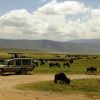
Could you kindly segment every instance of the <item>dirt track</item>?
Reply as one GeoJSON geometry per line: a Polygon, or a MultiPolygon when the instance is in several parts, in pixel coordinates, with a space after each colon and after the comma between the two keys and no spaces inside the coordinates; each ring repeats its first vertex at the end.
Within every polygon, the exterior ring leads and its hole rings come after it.
{"type": "MultiPolygon", "coordinates": [[[[96,97],[89,97],[83,94],[84,95],[80,94],[73,94],[67,93],[69,94],[65,93],[64,94],[49,92],[50,93],[46,92],[36,92],[38,91],[31,92],[27,92],[18,90],[17,91],[14,87],[19,84],[26,83],[28,83],[40,81],[53,80],[54,76],[53,78],[54,75],[46,75],[40,74],[42,75],[17,75],[5,76],[1,76],[0,79],[0,100],[100,100],[100,98],[96,97]]],[[[72,78],[70,79],[75,79],[90,78],[100,78],[100,75],[69,75],[68,77],[72,78]]]]}

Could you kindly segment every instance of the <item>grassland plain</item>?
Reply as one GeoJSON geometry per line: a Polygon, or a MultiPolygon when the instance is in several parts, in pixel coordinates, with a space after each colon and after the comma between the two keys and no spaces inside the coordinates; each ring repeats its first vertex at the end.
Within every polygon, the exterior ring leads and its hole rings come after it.
{"type": "MultiPolygon", "coordinates": [[[[90,59],[82,58],[83,59],[74,60],[74,63],[70,65],[72,66],[69,68],[64,68],[63,66],[63,62],[59,62],[61,66],[61,68],[52,68],[50,69],[48,65],[49,65],[49,63],[48,61],[45,65],[37,67],[31,72],[30,73],[34,75],[30,76],[32,75],[26,76],[20,76],[14,75],[16,76],[11,76],[1,77],[0,79],[1,85],[0,90],[1,88],[0,96],[0,100],[11,100],[11,98],[13,98],[12,100],[22,100],[24,97],[24,100],[33,100],[41,98],[41,100],[66,100],[67,97],[67,100],[100,100],[100,87],[99,89],[100,83],[100,78],[98,79],[93,79],[89,80],[85,79],[80,80],[72,80],[71,86],[59,85],[59,84],[55,86],[56,85],[53,85],[51,81],[47,81],[50,80],[52,80],[51,79],[50,75],[53,74],[60,72],[64,72],[70,76],[72,74],[73,74],[72,76],[76,77],[76,79],[81,75],[74,76],[76,75],[74,74],[85,74],[86,68],[91,66],[95,66],[97,69],[97,75],[85,75],[86,78],[91,77],[95,77],[100,75],[100,56],[94,60],[92,56],[89,56],[90,59]],[[24,91],[19,93],[20,92],[15,90],[11,87],[15,87],[16,86],[14,85],[18,85],[18,89],[19,88],[24,90],[24,91]],[[51,91],[50,93],[41,93],[40,91],[51,91]],[[17,84],[24,84],[24,87],[23,85],[19,85],[17,84]],[[35,92],[29,92],[30,91],[34,91],[35,89],[35,92]],[[53,94],[52,91],[56,91],[53,94]],[[26,85],[25,83],[30,83],[26,85]],[[47,75],[49,76],[47,78],[46,74],[47,75]],[[39,92],[36,92],[37,89],[39,92]],[[59,93],[59,91],[61,92],[63,93],[59,93]],[[27,89],[28,92],[26,92],[27,89]],[[43,73],[43,77],[42,75],[43,73]],[[48,94],[48,96],[46,95],[48,94]],[[46,77],[46,80],[45,78],[46,77]],[[37,82],[39,83],[36,83],[37,82]],[[37,96],[38,95],[40,96],[37,96]]],[[[59,59],[56,57],[58,54],[49,53],[25,53],[25,56],[30,57],[31,57],[34,59],[39,59],[54,58],[59,59]]],[[[12,56],[5,53],[1,53],[0,56],[0,58],[9,58],[12,56]]],[[[59,57],[64,58],[65,55],[63,54],[59,54],[61,56],[59,57]]],[[[83,78],[85,77],[80,77],[83,78]]]]}
{"type": "Polygon", "coordinates": [[[78,60],[75,60],[73,64],[72,63],[70,68],[64,68],[63,66],[63,62],[59,62],[61,67],[62,68],[51,68],[50,70],[49,65],[49,63],[44,64],[46,65],[40,66],[35,68],[32,73],[39,73],[37,74],[42,73],[53,73],[64,72],[70,74],[85,74],[86,70],[87,67],[94,66],[97,68],[97,74],[100,74],[100,59],[82,59],[78,60]]]}
{"type": "MultiPolygon", "coordinates": [[[[25,91],[19,90],[15,88],[17,86],[15,85],[26,84],[33,83],[35,84],[39,82],[43,82],[41,83],[46,84],[49,82],[50,87],[52,85],[51,81],[52,82],[54,75],[55,74],[35,74],[33,75],[15,75],[1,76],[0,79],[0,100],[38,100],[36,99],[43,100],[100,100],[100,99],[99,95],[93,94],[87,94],[81,91],[73,93],[69,91],[51,92],[53,91],[48,92],[42,91],[35,91],[37,90],[33,91],[25,91]]],[[[92,79],[96,78],[94,79],[100,79],[100,75],[77,75],[73,74],[75,75],[68,75],[68,77],[70,77],[72,81],[76,80],[75,84],[77,81],[78,83],[77,79],[92,79]]],[[[79,85],[77,84],[76,86],[76,83],[74,87],[76,87],[79,85]]],[[[58,84],[57,88],[59,86],[58,84]]],[[[95,84],[93,81],[92,82],[95,84]]],[[[86,80],[82,80],[84,81],[86,80]]],[[[38,85],[40,85],[39,83],[38,85]]],[[[73,85],[72,86],[73,88],[73,85]]]]}
{"type": "Polygon", "coordinates": [[[50,91],[55,92],[64,93],[68,92],[66,93],[84,93],[88,95],[92,95],[99,96],[100,98],[100,79],[79,79],[75,80],[72,80],[70,85],[62,84],[54,84],[53,81],[45,81],[33,83],[19,85],[15,88],[26,91],[36,91],[34,90],[38,91],[41,91],[52,92],[50,91]]]}
{"type": "MultiPolygon", "coordinates": [[[[83,58],[81,59],[74,60],[74,63],[70,65],[72,66],[69,68],[64,68],[63,65],[64,62],[59,62],[59,63],[61,67],[62,68],[51,68],[50,70],[49,66],[49,62],[46,62],[46,64],[42,66],[36,67],[35,68],[32,72],[29,73],[34,74],[39,74],[44,73],[42,74],[53,73],[64,72],[70,74],[85,74],[86,68],[91,66],[95,66],[97,69],[97,74],[100,74],[100,56],[98,55],[89,55],[89,57],[90,59],[83,58]],[[94,59],[92,57],[94,56],[98,56],[98,58],[94,59]]],[[[56,53],[42,53],[36,52],[38,53],[34,53],[27,51],[29,52],[23,54],[28,57],[32,57],[34,59],[48,59],[53,58],[58,59],[57,55],[58,57],[58,55],[61,57],[59,58],[64,58],[66,54],[62,54],[58,53],[58,54],[56,53]]],[[[0,59],[12,58],[10,57],[12,56],[8,54],[4,52],[5,53],[0,53],[0,59]]],[[[72,55],[71,53],[70,55],[72,55]]]]}

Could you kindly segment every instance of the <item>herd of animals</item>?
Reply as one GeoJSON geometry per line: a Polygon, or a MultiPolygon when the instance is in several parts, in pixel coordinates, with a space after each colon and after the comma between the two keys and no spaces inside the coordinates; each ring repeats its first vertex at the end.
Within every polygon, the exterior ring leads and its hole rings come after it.
{"type": "MultiPolygon", "coordinates": [[[[65,73],[61,72],[62,73],[55,74],[54,79],[54,83],[58,84],[57,83],[59,82],[61,84],[70,84],[70,80],[66,75],[65,73]]],[[[97,69],[96,68],[91,66],[92,67],[87,68],[86,70],[86,74],[93,73],[95,76],[95,74],[97,71],[97,69]]]]}
{"type": "MultiPolygon", "coordinates": [[[[44,66],[45,66],[45,65],[47,62],[50,69],[53,68],[57,68],[55,67],[60,68],[62,67],[60,66],[63,66],[65,68],[70,68],[71,67],[71,63],[72,65],[76,59],[83,59],[81,58],[72,58],[68,59],[58,58],[60,59],[56,58],[58,59],[43,59],[33,60],[33,63],[35,67],[44,66]],[[62,65],[59,63],[59,62],[63,62],[62,65]]],[[[89,66],[91,67],[86,68],[86,74],[94,74],[95,75],[97,71],[97,68],[93,66],[89,66]]],[[[95,59],[94,56],[93,59],[95,59]]],[[[87,59],[89,59],[88,57],[87,59]]]]}
{"type": "MultiPolygon", "coordinates": [[[[50,62],[48,64],[50,69],[56,67],[60,68],[61,66],[59,62],[63,62],[63,67],[65,67],[66,69],[66,67],[70,68],[72,66],[70,65],[74,63],[74,60],[78,59],[82,59],[82,57],[79,57],[77,56],[73,58],[71,58],[70,57],[70,56],[65,56],[65,58],[60,58],[60,56],[55,57],[57,58],[51,59],[36,59],[38,60],[34,59],[33,60],[34,67],[44,66],[46,63],[46,62],[50,62]],[[71,59],[66,59],[66,57],[69,57],[71,59]]],[[[55,74],[54,79],[54,83],[56,83],[60,82],[60,84],[65,84],[63,83],[68,84],[70,84],[70,80],[66,75],[66,74],[62,72],[60,73],[55,74]]],[[[91,67],[86,68],[86,74],[94,74],[95,75],[97,71],[97,68],[93,66],[89,66],[91,67]]],[[[98,56],[94,57],[92,57],[93,59],[98,58],[98,56]]],[[[86,56],[85,55],[86,59],[90,59],[86,56]]],[[[1,59],[0,61],[2,61],[1,59]]]]}
{"type": "MultiPolygon", "coordinates": [[[[53,68],[56,67],[60,68],[61,66],[59,62],[60,61],[64,62],[63,63],[62,66],[65,67],[70,68],[71,66],[71,64],[73,64],[75,59],[83,59],[79,57],[80,58],[77,57],[73,59],[71,58],[72,59],[67,59],[67,63],[65,59],[59,59],[61,58],[57,59],[59,58],[55,59],[48,59],[50,60],[45,59],[47,60],[39,59],[40,65],[45,65],[45,62],[49,62],[49,65],[48,63],[49,67],[49,68],[53,68]]],[[[66,74],[62,72],[60,73],[55,74],[54,79],[54,83],[58,84],[57,83],[59,82],[61,84],[70,84],[70,80],[66,75],[66,74]]],[[[97,72],[97,68],[93,66],[89,66],[91,67],[86,68],[86,72],[84,73],[88,74],[92,74],[95,75],[97,72]]],[[[35,66],[39,67],[37,66],[39,66],[38,62],[36,62],[34,61],[35,66]]],[[[93,59],[99,58],[97,57],[93,57],[93,59]]],[[[87,59],[89,59],[88,57],[87,59]]]]}

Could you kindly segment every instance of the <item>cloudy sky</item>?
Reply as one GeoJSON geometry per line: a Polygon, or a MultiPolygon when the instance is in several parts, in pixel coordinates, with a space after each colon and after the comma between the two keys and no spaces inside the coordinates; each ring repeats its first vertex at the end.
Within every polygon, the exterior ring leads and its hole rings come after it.
{"type": "Polygon", "coordinates": [[[61,41],[65,41],[79,39],[85,39],[100,38],[100,0],[0,0],[0,38],[5,39],[29,39],[33,40],[40,39],[45,39],[61,41]]]}

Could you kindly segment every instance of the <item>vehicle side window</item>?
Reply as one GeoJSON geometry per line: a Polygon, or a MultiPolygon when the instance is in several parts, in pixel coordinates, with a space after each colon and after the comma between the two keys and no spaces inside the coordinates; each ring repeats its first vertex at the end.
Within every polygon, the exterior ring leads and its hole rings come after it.
{"type": "Polygon", "coordinates": [[[21,65],[21,60],[16,60],[16,65],[21,65]]]}
{"type": "Polygon", "coordinates": [[[25,65],[31,65],[31,60],[24,60],[26,59],[22,60],[22,64],[25,65]]]}

